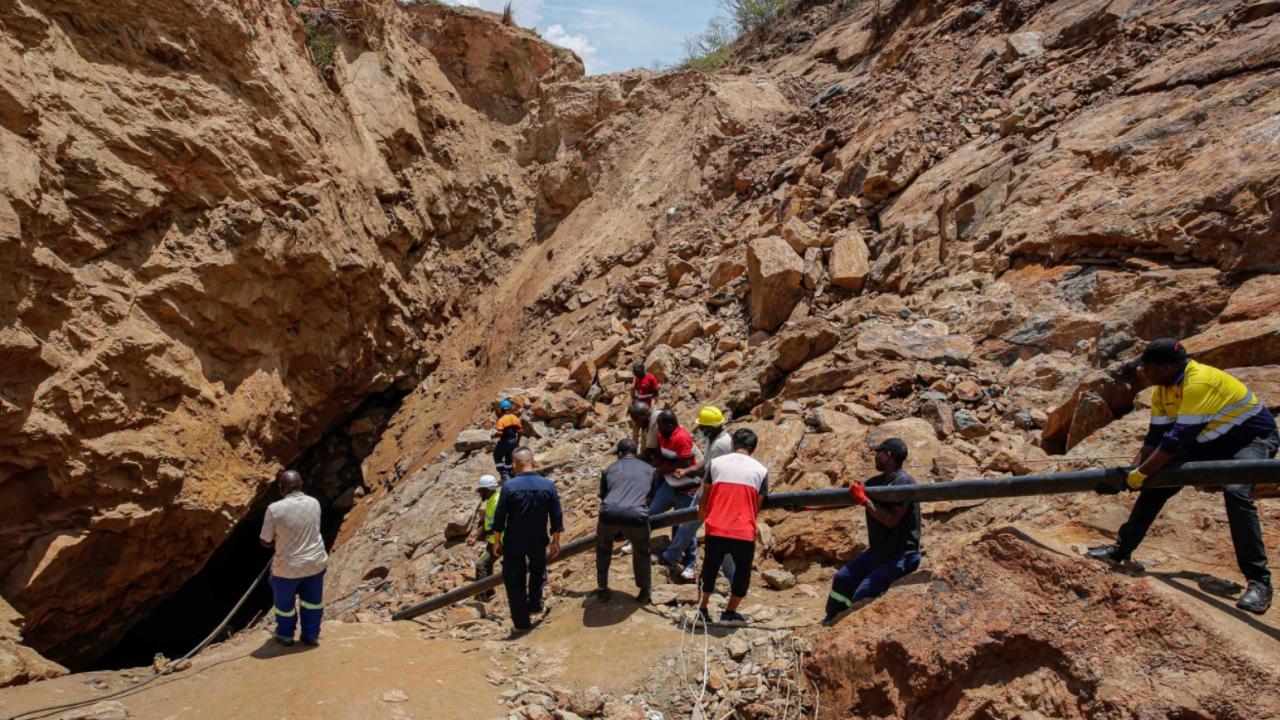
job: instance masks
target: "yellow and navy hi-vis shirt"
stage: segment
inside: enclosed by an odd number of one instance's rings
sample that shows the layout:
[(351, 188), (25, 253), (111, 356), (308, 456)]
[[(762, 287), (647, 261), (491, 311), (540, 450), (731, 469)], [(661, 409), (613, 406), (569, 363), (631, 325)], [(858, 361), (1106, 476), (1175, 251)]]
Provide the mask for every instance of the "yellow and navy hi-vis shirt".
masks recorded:
[(1193, 451), (1194, 445), (1209, 443), (1225, 438), (1242, 439), (1262, 436), (1276, 428), (1276, 422), (1264, 404), (1241, 382), (1224, 371), (1189, 360), (1184, 371), (1173, 386), (1154, 386), (1152, 395), (1151, 424), (1144, 443), (1174, 455), (1183, 455)]
[(502, 416), (498, 421), (496, 426), (501, 435), (501, 439), (513, 439), (517, 437), (522, 429), (522, 424), (519, 418), (513, 414), (508, 414)]

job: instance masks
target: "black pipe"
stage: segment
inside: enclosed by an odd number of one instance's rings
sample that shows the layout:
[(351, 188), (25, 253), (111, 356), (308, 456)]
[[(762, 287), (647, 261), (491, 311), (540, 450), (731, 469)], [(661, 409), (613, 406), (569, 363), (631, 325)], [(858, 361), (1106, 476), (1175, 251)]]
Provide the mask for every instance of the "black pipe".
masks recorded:
[[(1051, 474), (964, 481), (918, 484), (912, 486), (866, 488), (867, 495), (873, 501), (888, 503), (910, 503), (999, 498), (1084, 492), (1107, 488), (1118, 491), (1126, 488), (1127, 468), (1109, 468)], [(1170, 464), (1147, 479), (1144, 488), (1231, 484), (1252, 485), (1280, 482), (1280, 460), (1234, 460)], [(763, 503), (763, 509), (774, 509), (792, 505), (812, 507), (841, 507), (854, 505), (847, 489), (834, 489), (770, 494)], [(393, 615), (394, 620), (411, 619), (503, 584), (499, 573), (401, 610)], [(697, 508), (691, 508), (659, 514), (650, 519), (650, 528), (658, 529), (696, 520)], [(554, 561), (574, 556), (594, 547), (596, 536), (591, 535), (563, 546)]]

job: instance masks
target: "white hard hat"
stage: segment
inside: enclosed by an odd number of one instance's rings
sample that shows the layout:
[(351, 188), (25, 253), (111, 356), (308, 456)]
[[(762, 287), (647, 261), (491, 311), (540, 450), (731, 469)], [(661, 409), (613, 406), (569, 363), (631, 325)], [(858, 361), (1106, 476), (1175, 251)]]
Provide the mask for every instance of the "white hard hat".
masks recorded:
[(492, 475), (487, 474), (481, 476), (477, 485), (477, 489), (497, 489), (499, 486), (497, 479)]

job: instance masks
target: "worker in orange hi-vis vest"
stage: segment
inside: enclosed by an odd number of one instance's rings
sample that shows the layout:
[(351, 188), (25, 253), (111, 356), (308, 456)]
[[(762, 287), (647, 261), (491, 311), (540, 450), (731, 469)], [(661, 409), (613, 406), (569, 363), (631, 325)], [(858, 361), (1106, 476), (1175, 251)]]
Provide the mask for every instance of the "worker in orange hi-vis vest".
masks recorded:
[(508, 399), (504, 399), (499, 403), (498, 412), (499, 418), (494, 431), (496, 441), (493, 456), (496, 469), (503, 483), (513, 476), (512, 454), (519, 444), (519, 439), (523, 429), (522, 421), (513, 413), (513, 403)]

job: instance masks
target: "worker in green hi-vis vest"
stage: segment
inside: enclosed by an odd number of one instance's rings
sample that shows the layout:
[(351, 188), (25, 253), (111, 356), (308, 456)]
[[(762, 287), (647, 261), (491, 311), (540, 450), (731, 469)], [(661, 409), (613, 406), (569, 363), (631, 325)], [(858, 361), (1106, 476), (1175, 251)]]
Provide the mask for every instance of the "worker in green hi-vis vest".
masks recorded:
[[(495, 513), (501, 492), (500, 484), (493, 475), (485, 474), (479, 480), (476, 488), (481, 500), (483, 512), (483, 521), (475, 523), (475, 529), (467, 541), (468, 545), (474, 545), (482, 536), (486, 544), (486, 550), (477, 563), (477, 580), (494, 574), (497, 557), (494, 551), (499, 535), (492, 531)], [(483, 599), (493, 598), (494, 591), (490, 590), (480, 595)]]

